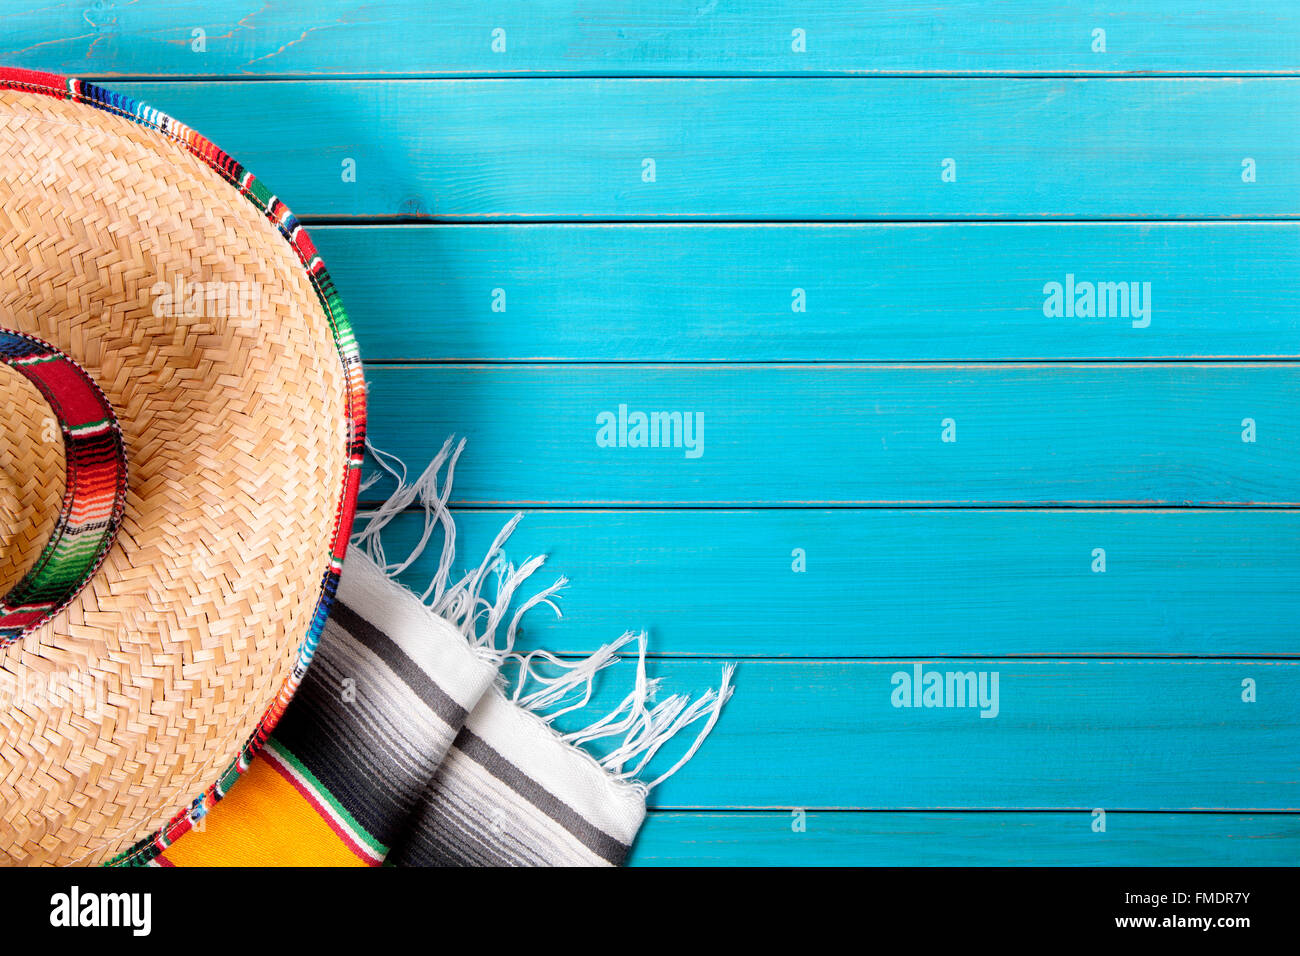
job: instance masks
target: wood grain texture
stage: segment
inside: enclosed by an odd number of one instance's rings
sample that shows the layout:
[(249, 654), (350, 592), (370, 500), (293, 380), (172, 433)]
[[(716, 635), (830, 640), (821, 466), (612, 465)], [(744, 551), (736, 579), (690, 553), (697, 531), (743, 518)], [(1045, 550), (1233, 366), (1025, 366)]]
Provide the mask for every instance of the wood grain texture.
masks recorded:
[[(506, 550), (513, 561), (548, 551), (547, 574), (568, 574), (563, 620), (529, 616), (522, 643), (581, 655), (629, 628), (647, 628), (666, 693), (715, 686), (723, 660), (739, 659), (738, 692), (696, 760), (657, 791), (633, 864), (1296, 865), (1300, 858), (1300, 815), (1249, 811), (1298, 808), (1300, 520), (1300, 499), (1298, 403), (1300, 224), (1300, 192), (1300, 8), (1291, 0), (1198, 4), (1142, 0), (1111, 7), (1043, 0), (988, 3), (581, 0), (94, 1), (0, 8), (0, 62), (85, 76), (158, 79), (108, 84), (170, 112), (232, 152), (307, 220), (353, 316), (369, 370), (372, 437), (418, 469), (452, 432), (470, 437), (456, 483), (460, 555), (479, 557), (514, 505), (535, 503)], [(927, 669), (999, 672), (999, 713), (890, 706), (891, 676), (920, 659)], [(596, 415), (623, 402), (632, 410), (704, 413), (703, 455), (689, 460), (681, 448), (598, 448)], [(1043, 315), (1045, 282), (1079, 280), (1152, 282), (1152, 322)], [(622, 698), (631, 664), (603, 674), (593, 711)], [(389, 556), (413, 542), (414, 515), (392, 526)], [(807, 808), (806, 833), (792, 832), (790, 808)], [(433, 571), (424, 558), (405, 577), (421, 585)], [(1092, 833), (1093, 808), (1107, 809), (1107, 833)], [(946, 417), (956, 420), (956, 444), (939, 440)], [(1255, 419), (1257, 442), (1242, 443), (1242, 419)], [(1257, 703), (1242, 701), (1243, 679), (1257, 681)], [(956, 182), (941, 181), (943, 160), (956, 160)]]
[[(589, 653), (626, 629), (648, 629), (657, 655), (894, 657), (927, 656), (1299, 655), (1294, 622), (1300, 617), (1300, 512), (1251, 509), (1220, 511), (1194, 509), (1128, 510), (763, 510), (534, 510), (527, 513), (505, 549), (517, 565), (535, 554), (550, 555), (540, 581), (562, 572), (571, 580), (560, 601), (564, 618), (537, 611), (524, 620), (527, 645), (571, 653)], [(465, 510), (458, 514), (456, 575), (478, 563), (510, 512)], [(403, 558), (418, 541), (423, 522), (404, 514), (384, 532), (389, 559)], [(402, 579), (421, 592), (436, 573), (442, 539), (438, 536)], [(1097, 547), (1105, 548), (1106, 570), (1095, 573)]]
[[(737, 690), (707, 742), (685, 770), (652, 791), (651, 804), (666, 809), (857, 809), (1234, 810), (1293, 810), (1300, 806), (1295, 741), (1300, 729), (1300, 662), (1241, 660), (847, 661), (825, 659), (800, 661), (742, 661), (736, 673)], [(944, 672), (998, 672), (1000, 709), (995, 718), (983, 718), (975, 707), (894, 708), (892, 676), (916, 665)], [(664, 677), (663, 694), (717, 686), (720, 660), (657, 661), (651, 674)], [(635, 666), (626, 660), (603, 673), (591, 713), (602, 714), (625, 696)], [(686, 745), (679, 741), (671, 753), (660, 752), (651, 766), (667, 768)], [(1243, 680), (1255, 680), (1257, 702), (1243, 702)], [(580, 712), (560, 719), (562, 728), (586, 723)]]
[[(811, 6), (756, 0), (742, 4), (673, 0), (570, 0), (444, 0), (435, 4), (422, 0), (316, 0), (312, 3), (254, 0), (200, 3), (57, 0), (8, 12), (0, 60), (31, 68), (99, 74), (288, 75), (661, 74), (996, 72), (1138, 73), (1163, 72), (1294, 72), (1300, 59), (1300, 20), (1294, 5), (1282, 0), (1185, 5), (1169, 0), (1139, 0), (1114, 7), (1072, 4), (1058, 0), (1014, 0), (998, 3), (996, 17), (978, 3), (825, 0)], [(204, 52), (192, 50), (194, 28), (206, 29)], [(1106, 52), (1094, 52), (1094, 29), (1106, 30)], [(505, 30), (504, 48), (494, 53), (492, 30)], [(794, 29), (804, 31), (804, 51), (795, 53)]]
[(806, 813), (803, 832), (795, 832), (791, 812), (701, 813), (667, 811), (651, 813), (629, 859), (632, 865), (669, 866), (1295, 866), (1300, 860), (1300, 818), (1290, 815), (1107, 813), (1105, 833), (1092, 832), (1092, 813)]
[[(311, 230), (355, 321), (367, 360), (788, 361), (970, 361), (979, 360), (1300, 356), (1300, 226), (1292, 222), (1246, 223), (1130, 223), (797, 224), (568, 224), (321, 227)], [(1151, 316), (1046, 317), (1044, 286), (1069, 274), (1081, 282), (1150, 282)]]
[[(447, 435), (460, 432), (474, 450), (458, 470), (454, 501), (460, 504), (652, 505), (999, 504), (1294, 504), (1300, 501), (1300, 443), (1293, 439), (1300, 371), (1294, 363), (1097, 365), (757, 366), (526, 365), (522, 366), (378, 366), (368, 371), (373, 442), (409, 462), (427, 462)], [(620, 404), (632, 411), (680, 411), (682, 428), (656, 431), (676, 447), (600, 447), (602, 413), (618, 418)], [(1243, 442), (1243, 420), (1256, 421), (1256, 442)], [(684, 426), (703, 421), (696, 442)], [(624, 445), (617, 427), (605, 437)], [(942, 440), (950, 420), (955, 442)]]
[[(1300, 215), (1300, 85), (1289, 79), (770, 79), (613, 79), (120, 83), (114, 87), (178, 117), (219, 144), (272, 186), (298, 216), (431, 218), (457, 220), (679, 220), (1265, 218)], [(946, 158), (956, 161), (956, 182), (941, 181)], [(1255, 162), (1256, 182), (1242, 182), (1244, 158)], [(355, 161), (355, 182), (344, 181), (346, 160)], [(655, 161), (654, 182), (643, 181), (648, 158)]]

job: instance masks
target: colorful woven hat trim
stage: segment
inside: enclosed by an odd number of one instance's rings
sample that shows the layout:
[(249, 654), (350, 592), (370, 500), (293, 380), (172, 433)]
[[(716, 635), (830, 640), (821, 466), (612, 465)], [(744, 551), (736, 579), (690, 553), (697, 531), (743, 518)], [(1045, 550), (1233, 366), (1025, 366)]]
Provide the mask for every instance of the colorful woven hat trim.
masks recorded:
[(0, 647), (12, 643), (47, 622), (75, 598), (93, 576), (112, 546), (124, 513), (127, 473), (125, 449), (120, 428), (107, 397), (74, 361), (47, 343), (26, 334), (0, 329), (0, 362), (15, 369), (35, 386), (48, 404), (63, 437), (67, 476), (62, 506), (49, 539), (31, 570), (6, 595), (0, 596)]
[(146, 865), (203, 817), (246, 769), (269, 737), (302, 680), (311, 661), (333, 603), (352, 527), (365, 447), (365, 388), (360, 355), (345, 311), (317, 250), (296, 218), (279, 199), (236, 160), (190, 128), (146, 104), (80, 80), (55, 74), (0, 68), (0, 89), (16, 89), (89, 105), (137, 123), (182, 146), (221, 175), (277, 228), (303, 266), (329, 322), (344, 372), (348, 423), (347, 463), (335, 518), (329, 565), (323, 570), (320, 594), (309, 628), (300, 646), (296, 665), (236, 758), (213, 785), (156, 832), (109, 861), (111, 865)]

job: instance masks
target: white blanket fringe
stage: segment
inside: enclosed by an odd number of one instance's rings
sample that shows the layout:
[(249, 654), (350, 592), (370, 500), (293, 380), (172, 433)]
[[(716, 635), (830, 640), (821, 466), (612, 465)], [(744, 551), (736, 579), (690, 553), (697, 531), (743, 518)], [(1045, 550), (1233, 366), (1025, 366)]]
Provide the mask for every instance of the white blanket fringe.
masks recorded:
[[(562, 616), (554, 597), (569, 583), (564, 576), (520, 603), (510, 618), (503, 635), (497, 634), (520, 588), (545, 562), (546, 555), (535, 556), (517, 567), (505, 559), (503, 547), (524, 515), (517, 513), (505, 523), (476, 569), (451, 582), (456, 540), (455, 520), (448, 507), (455, 468), (467, 442), (449, 438), (417, 479), (408, 483), (405, 463), (367, 442), (367, 448), (380, 468), (396, 481), (396, 490), (377, 508), (357, 515), (361, 527), (351, 541), (395, 581), (419, 559), (440, 527), (444, 536), (438, 569), (419, 598), (431, 611), (454, 625), (481, 654), (497, 665), (512, 663), (517, 669), (512, 688), (504, 688), (513, 702), (546, 723), (590, 705), (598, 673), (622, 660), (617, 653), (635, 642), (638, 666), (632, 689), (618, 706), (578, 730), (558, 735), (566, 744), (585, 749), (595, 741), (615, 739), (615, 747), (596, 761), (614, 780), (628, 782), (647, 792), (674, 775), (694, 756), (713, 729), (733, 691), (734, 664), (724, 665), (720, 686), (694, 698), (679, 693), (655, 702), (661, 678), (649, 678), (646, 671), (647, 634), (628, 632), (579, 661), (563, 658), (540, 648), (524, 654), (513, 651), (521, 619), (531, 609), (543, 604)], [(413, 510), (424, 513), (421, 538), (401, 561), (387, 560), (382, 533), (397, 515)], [(668, 770), (647, 783), (637, 779), (659, 751), (685, 729), (703, 720), (704, 724), (685, 753)], [(494, 596), (484, 596), (485, 585), (495, 573)], [(383, 477), (375, 474), (362, 485), (363, 493)]]

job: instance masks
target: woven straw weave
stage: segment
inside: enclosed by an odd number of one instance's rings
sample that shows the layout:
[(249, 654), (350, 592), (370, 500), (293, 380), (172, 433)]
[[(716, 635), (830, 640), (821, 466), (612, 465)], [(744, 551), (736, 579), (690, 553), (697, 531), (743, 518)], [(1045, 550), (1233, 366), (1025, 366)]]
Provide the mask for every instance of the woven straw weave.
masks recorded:
[(0, 421), (6, 424), (0, 434), (0, 595), (7, 593), (32, 568), (54, 529), (65, 489), (63, 440), (48, 406), (34, 384), (8, 365), (0, 365)]
[[(55, 620), (0, 652), (0, 690), (8, 695), (0, 712), (0, 859), (18, 863), (86, 863), (106, 860), (159, 828), (221, 776), (289, 679), (321, 596), (348, 466), (348, 384), (338, 345), (309, 276), (275, 225), (191, 150), (130, 119), (66, 99), (3, 88), (0, 102), (0, 324), (41, 337), (72, 356), (105, 390), (122, 424), (130, 467), (126, 517), (113, 550), (91, 583)], [(43, 447), (13, 411), (32, 401), (14, 375), (0, 377), (0, 410), (8, 424), (0, 499), (0, 581), (11, 579), (43, 539), (36, 515), (53, 515), (50, 498), (61, 490), (61, 453)], [(254, 317), (222, 315), (206, 302), (198, 315), (166, 315), (154, 286), (179, 278), (187, 282), (236, 283), (256, 292)], [(47, 689), (62, 682), (80, 691), (58, 695)]]

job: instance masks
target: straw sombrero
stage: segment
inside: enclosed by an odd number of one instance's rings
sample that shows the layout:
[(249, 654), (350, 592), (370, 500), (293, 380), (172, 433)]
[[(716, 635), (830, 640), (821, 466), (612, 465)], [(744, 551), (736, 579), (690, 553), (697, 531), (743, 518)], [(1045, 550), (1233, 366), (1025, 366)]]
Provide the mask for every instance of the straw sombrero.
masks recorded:
[(199, 819), (244, 768), (279, 718), (310, 661), (334, 593), (352, 521), (364, 435), (364, 384), (350, 329), (317, 254), (293, 216), (260, 182), (214, 145), (160, 112), (93, 85), (48, 74), (0, 70), (0, 330), (0, 672), (0, 863), (146, 862)]

